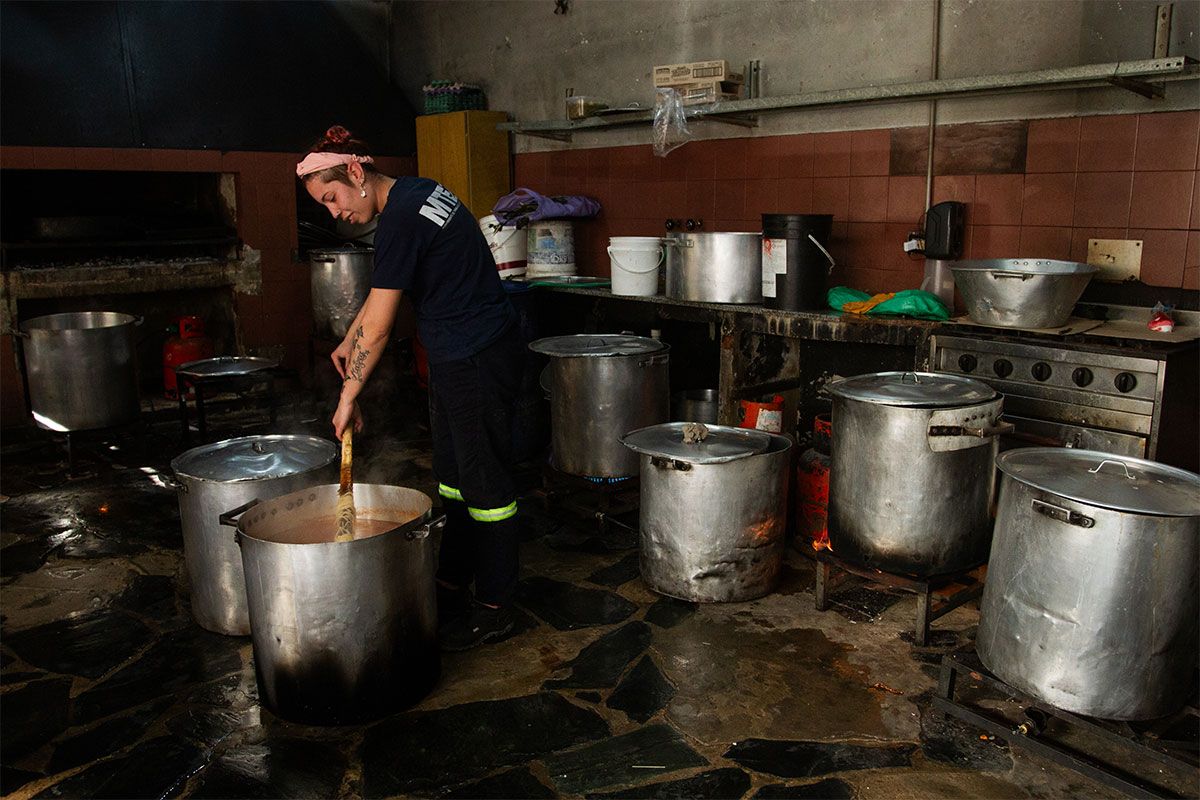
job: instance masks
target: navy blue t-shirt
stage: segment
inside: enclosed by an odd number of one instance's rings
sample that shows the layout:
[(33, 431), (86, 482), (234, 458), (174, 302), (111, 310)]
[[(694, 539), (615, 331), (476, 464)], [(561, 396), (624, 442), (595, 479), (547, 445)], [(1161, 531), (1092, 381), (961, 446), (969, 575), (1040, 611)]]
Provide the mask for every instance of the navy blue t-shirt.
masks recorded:
[(431, 364), (471, 357), (497, 340), (516, 322), (516, 314), (502, 286), (490, 248), (476, 220), (455, 195), (432, 179), (399, 177), (391, 189), (376, 229), (372, 287), (403, 290), (414, 304), (420, 337)]

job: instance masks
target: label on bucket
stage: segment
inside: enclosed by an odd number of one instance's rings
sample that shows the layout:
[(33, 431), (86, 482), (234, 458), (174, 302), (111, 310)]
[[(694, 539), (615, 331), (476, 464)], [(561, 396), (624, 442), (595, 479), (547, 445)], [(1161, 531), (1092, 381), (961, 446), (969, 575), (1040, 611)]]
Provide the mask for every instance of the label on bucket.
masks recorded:
[(778, 433), (782, 433), (782, 411), (776, 410), (763, 409), (759, 411), (755, 425), (756, 429), (769, 432)]
[(762, 244), (762, 293), (764, 297), (776, 297), (777, 289), (777, 275), (787, 273), (787, 240), (764, 238)]

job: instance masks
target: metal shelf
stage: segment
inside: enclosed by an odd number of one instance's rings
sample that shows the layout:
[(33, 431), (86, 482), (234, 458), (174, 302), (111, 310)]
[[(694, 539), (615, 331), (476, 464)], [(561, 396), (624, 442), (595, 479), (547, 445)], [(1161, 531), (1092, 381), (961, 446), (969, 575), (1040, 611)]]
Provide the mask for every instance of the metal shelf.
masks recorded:
[[(1200, 79), (1200, 69), (1193, 60), (1180, 56), (961, 78), (942, 79), (723, 102), (687, 110), (687, 119), (712, 120), (750, 127), (756, 126), (759, 113), (847, 105), (859, 105), (1044, 91), (1120, 87), (1149, 98), (1163, 97), (1163, 85), (1151, 83)], [(647, 124), (653, 120), (653, 109), (574, 120), (550, 120), (500, 123), (498, 129), (526, 135), (569, 141), (574, 132)]]

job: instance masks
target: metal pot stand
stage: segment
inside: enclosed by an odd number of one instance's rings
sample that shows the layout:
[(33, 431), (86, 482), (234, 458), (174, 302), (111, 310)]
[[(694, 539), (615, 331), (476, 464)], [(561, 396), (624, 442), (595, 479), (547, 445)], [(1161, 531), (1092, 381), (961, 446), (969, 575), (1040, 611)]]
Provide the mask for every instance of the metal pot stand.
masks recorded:
[[(944, 655), (937, 689), (932, 701), (933, 708), (1003, 739), (1012, 746), (1043, 757), (1135, 798), (1182, 797), (1181, 791), (1194, 791), (1197, 769), (1200, 765), (1200, 717), (1195, 696), (1185, 709), (1159, 720), (1137, 723), (1108, 721), (1077, 715), (1031, 699), (987, 671), (974, 652), (961, 652)], [(980, 689), (1021, 706), (1024, 719), (1016, 723), (997, 711), (964, 701), (959, 696), (964, 683), (971, 684), (972, 693)], [(1160, 785), (1130, 772), (1117, 762), (1146, 766), (1167, 777), (1168, 785)], [(1189, 719), (1191, 739), (1176, 740), (1169, 738)]]
[(185, 363), (176, 368), (180, 417), (184, 445), (190, 441), (190, 424), (187, 400), (189, 393), (194, 392), (198, 432), (201, 442), (207, 441), (207, 427), (205, 401), (205, 393), (230, 392), (247, 393), (257, 386), (265, 384), (270, 426), (274, 426), (277, 420), (277, 398), (275, 390), (275, 378), (294, 371), (281, 369), (277, 360), (258, 357), (238, 357), (224, 356)]

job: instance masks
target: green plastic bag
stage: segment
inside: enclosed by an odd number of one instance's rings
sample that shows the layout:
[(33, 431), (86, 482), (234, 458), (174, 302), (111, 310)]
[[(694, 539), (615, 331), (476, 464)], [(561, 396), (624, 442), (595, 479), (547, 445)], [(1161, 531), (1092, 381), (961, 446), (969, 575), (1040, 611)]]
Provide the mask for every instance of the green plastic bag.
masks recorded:
[[(893, 297), (877, 305), (866, 313), (870, 316), (902, 316), (920, 319), (943, 321), (950, 319), (950, 313), (940, 298), (930, 293), (915, 289), (899, 291)], [(831, 309), (841, 311), (846, 303), (869, 300), (872, 295), (844, 286), (837, 286), (827, 291), (827, 302)]]

